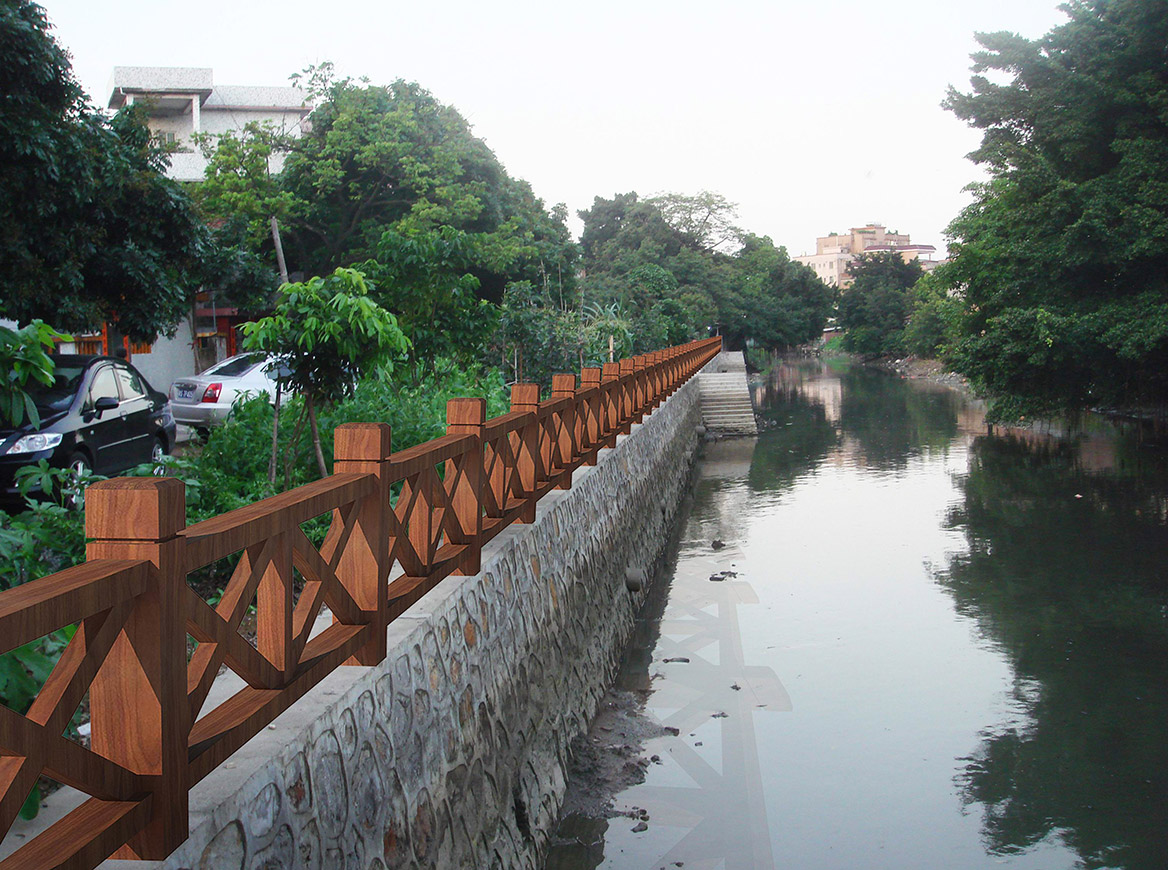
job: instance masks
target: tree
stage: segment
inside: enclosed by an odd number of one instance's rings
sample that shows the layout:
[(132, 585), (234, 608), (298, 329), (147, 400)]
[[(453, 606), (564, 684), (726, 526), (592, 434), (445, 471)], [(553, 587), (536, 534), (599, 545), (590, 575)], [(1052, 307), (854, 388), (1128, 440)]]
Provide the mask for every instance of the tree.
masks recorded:
[(332, 81), (325, 69), (312, 89), (319, 102), (311, 116), (311, 129), (293, 144), (284, 167), (283, 189), (304, 206), (290, 221), (288, 251), (290, 263), (312, 275), (378, 258), (384, 232), (390, 229), (407, 238), (449, 227), (497, 247), (508, 246), (510, 256), (470, 263), (482, 297), (499, 303), (507, 283), (518, 279), (570, 287), (574, 282), (574, 246), (565, 224), (566, 210), (548, 212), (526, 183), (511, 178), (484, 142), (473, 135), (468, 124), (455, 108), (441, 103), (418, 84), (399, 80), (387, 86), (364, 85), (348, 80)]
[(350, 394), (362, 373), (407, 352), (408, 344), (393, 314), (381, 308), (370, 298), (363, 274), (353, 269), (338, 269), (326, 278), (315, 277), (306, 282), (285, 284), (279, 291), (280, 298), (272, 315), (244, 325), (245, 347), (278, 355), (289, 373), (281, 377), (283, 384), (303, 395), (319, 470), (322, 477), (327, 475), (317, 422), (317, 410)]
[[(578, 213), (584, 223), (581, 245), (587, 276), (582, 289), (586, 298), (605, 304), (619, 304), (631, 312), (635, 348), (649, 351), (664, 342), (683, 341), (708, 335), (710, 327), (717, 326), (730, 347), (740, 347), (751, 341), (772, 349), (791, 347), (818, 337), (831, 310), (832, 292), (806, 267), (792, 262), (784, 249), (775, 247), (771, 239), (743, 233), (733, 225), (734, 206), (720, 195), (704, 191), (694, 196), (666, 194), (643, 201), (632, 192), (605, 199), (597, 196), (591, 209)], [(733, 254), (720, 249), (735, 246)]]
[(35, 426), (40, 424), (39, 412), (25, 388), (32, 381), (51, 387), (53, 380), (54, 363), (48, 353), (54, 348), (54, 340), (71, 338), (56, 332), (38, 319), (21, 329), (15, 330), (0, 326), (0, 370), (3, 374), (0, 384), (0, 425), (7, 427), (19, 427), (26, 418)]
[(738, 276), (738, 291), (728, 296), (723, 312), (723, 329), (733, 345), (743, 346), (749, 341), (771, 350), (785, 350), (818, 338), (832, 310), (834, 298), (832, 289), (822, 282), (809, 267), (792, 261), (784, 248), (775, 246), (770, 238), (747, 234), (733, 262)]
[(659, 210), (666, 223), (685, 237), (692, 246), (708, 252), (738, 248), (744, 232), (734, 224), (737, 218), (737, 205), (728, 201), (723, 195), (708, 191), (701, 191), (693, 196), (669, 192), (651, 198), (647, 201)]
[(1168, 42), (1168, 8), (1162, 0), (1078, 0), (1064, 6), (1070, 20), (1034, 42), (1010, 33), (978, 34), (983, 50), (973, 55), (972, 93), (950, 90), (945, 106), (984, 133), (981, 147), (970, 156), (990, 170), (991, 180), (973, 187), (975, 199), (948, 227), (954, 261), (946, 273), (951, 286), (961, 292), (965, 311), (949, 361), (991, 396), (991, 419), (1070, 411), (1098, 405), (1127, 406), (1168, 401), (1168, 190), (1163, 181), (1168, 159), (1168, 79), (1164, 74), (1163, 46)]
[(272, 171), (274, 158), (288, 152), (293, 140), (288, 134), (275, 130), (271, 125), (252, 122), (240, 130), (214, 134), (197, 134), (195, 139), (207, 161), (204, 179), (191, 186), (192, 196), (202, 220), (210, 226), (219, 254), (213, 278), (204, 286), (229, 304), (248, 312), (263, 313), (269, 308), (272, 294), (277, 285), (276, 262), (271, 230), (272, 217), (285, 227), (292, 216), (303, 212), (305, 204), (282, 186), (280, 176)]
[(839, 323), (845, 329), (844, 346), (847, 351), (873, 356), (903, 352), (903, 332), (911, 310), (911, 297), (909, 291), (924, 274), (917, 260), (905, 261), (896, 251), (861, 254), (849, 268), (854, 281), (839, 294)]
[(470, 234), (448, 226), (435, 230), (385, 231), (376, 248), (377, 259), (360, 264), (372, 287), (371, 293), (381, 306), (393, 312), (412, 346), (414, 359), (427, 364), (440, 356), (465, 362), (475, 359), (491, 337), (498, 318), (496, 306), (476, 297), (481, 282), (472, 271), (504, 262), (516, 256), (513, 246), (500, 245), (492, 234)]
[(919, 357), (931, 358), (948, 353), (948, 349), (954, 340), (961, 317), (961, 299), (950, 293), (943, 266), (935, 271), (924, 275), (911, 290), (912, 302), (912, 313), (903, 335), (904, 346), (909, 353)]
[(0, 314), (21, 321), (39, 318), (65, 329), (87, 328), (108, 320), (130, 337), (147, 339), (171, 330), (188, 311), (190, 299), (214, 262), (211, 239), (179, 185), (163, 176), (167, 157), (152, 140), (138, 110), (132, 107), (109, 120), (90, 108), (70, 69), (66, 52), (51, 38), (44, 10), (28, 0), (12, 0), (0, 6), (0, 157), (5, 179), (0, 186), (0, 280), (5, 285)]

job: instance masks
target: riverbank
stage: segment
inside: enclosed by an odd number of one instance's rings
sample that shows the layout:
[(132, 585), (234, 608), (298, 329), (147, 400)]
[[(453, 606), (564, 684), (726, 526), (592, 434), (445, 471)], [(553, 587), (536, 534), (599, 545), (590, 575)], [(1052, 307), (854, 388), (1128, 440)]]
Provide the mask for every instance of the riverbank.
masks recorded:
[(957, 390), (967, 397), (973, 397), (972, 389), (967, 378), (957, 373), (947, 370), (940, 360), (921, 358), (910, 356), (896, 360), (890, 357), (882, 358), (866, 363), (880, 369), (911, 379), (920, 379), (944, 385)]

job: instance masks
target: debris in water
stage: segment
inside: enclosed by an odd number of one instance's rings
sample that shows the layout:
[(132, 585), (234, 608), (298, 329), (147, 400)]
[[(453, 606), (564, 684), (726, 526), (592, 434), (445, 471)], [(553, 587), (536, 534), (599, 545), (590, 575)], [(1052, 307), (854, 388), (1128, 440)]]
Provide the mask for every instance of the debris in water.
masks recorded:
[(642, 821), (637, 823), (631, 830), (632, 832), (637, 833), (646, 831), (648, 827), (646, 823)]
[(715, 550), (719, 550), (723, 549), (727, 545), (723, 541), (718, 539), (714, 539), (711, 544), (712, 548)]
[(729, 714), (722, 711), (720, 711), (713, 714), (712, 718), (728, 718)]
[(730, 685), (731, 690), (739, 691), (741, 690), (741, 686), (740, 686), (736, 683)]

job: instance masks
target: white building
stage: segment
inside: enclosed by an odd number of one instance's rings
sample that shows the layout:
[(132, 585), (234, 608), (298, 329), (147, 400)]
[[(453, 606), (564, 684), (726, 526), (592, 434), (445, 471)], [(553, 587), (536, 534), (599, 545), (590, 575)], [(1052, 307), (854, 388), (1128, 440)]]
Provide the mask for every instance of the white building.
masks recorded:
[(912, 245), (909, 235), (890, 232), (881, 224), (869, 224), (862, 227), (851, 228), (847, 234), (832, 234), (817, 238), (816, 253), (796, 256), (791, 259), (812, 268), (820, 279), (829, 286), (846, 287), (853, 281), (848, 270), (851, 264), (860, 254), (895, 250), (906, 262), (917, 260), (925, 271), (930, 271), (940, 263), (932, 258), (937, 248), (931, 245)]
[[(148, 125), (154, 134), (177, 149), (172, 155), (169, 176), (180, 181), (198, 181), (204, 177), (206, 161), (191, 139), (195, 133), (219, 134), (239, 130), (252, 121), (269, 124), (277, 130), (299, 136), (311, 109), (301, 88), (287, 87), (214, 85), (211, 68), (159, 67), (115, 67), (110, 81), (108, 107), (113, 110), (142, 101), (148, 105)], [(282, 168), (282, 155), (273, 158), (272, 171)]]
[[(147, 105), (147, 125), (156, 137), (175, 146), (168, 175), (177, 181), (188, 182), (203, 180), (207, 162), (193, 140), (195, 133), (218, 134), (237, 131), (254, 121), (269, 124), (275, 129), (298, 137), (307, 127), (310, 107), (301, 88), (215, 85), (211, 68), (115, 66), (109, 87), (108, 108), (115, 111), (138, 102)], [(165, 392), (173, 380), (197, 372), (238, 351), (236, 328), (240, 319), (233, 308), (216, 307), (215, 300), (200, 294), (191, 317), (178, 325), (174, 338), (160, 336), (152, 343), (131, 343), (107, 323), (89, 335), (77, 335), (74, 342), (61, 345), (61, 352), (100, 353), (122, 356), (132, 361), (154, 387)], [(283, 166), (283, 154), (272, 156), (270, 170), (277, 173)]]

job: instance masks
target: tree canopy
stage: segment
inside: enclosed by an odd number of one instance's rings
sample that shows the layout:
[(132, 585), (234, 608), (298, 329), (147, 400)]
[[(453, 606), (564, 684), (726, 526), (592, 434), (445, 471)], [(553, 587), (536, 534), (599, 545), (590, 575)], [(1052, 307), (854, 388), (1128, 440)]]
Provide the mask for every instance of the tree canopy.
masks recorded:
[(845, 329), (844, 346), (849, 351), (872, 356), (902, 352), (903, 348), (903, 335), (912, 305), (910, 290), (924, 274), (917, 260), (906, 261), (895, 251), (865, 253), (857, 257), (848, 268), (854, 281), (841, 292), (839, 300), (839, 323)]
[(85, 329), (109, 320), (131, 337), (146, 339), (171, 330), (188, 310), (192, 293), (215, 267), (212, 239), (179, 185), (165, 177), (166, 156), (151, 138), (138, 110), (131, 108), (109, 120), (91, 108), (73, 76), (67, 53), (52, 39), (44, 9), (28, 0), (13, 0), (0, 8), (0, 163), (5, 169), (0, 191), (0, 278), (6, 289), (0, 300), (0, 314), (21, 321), (40, 318), (62, 329)]
[(586, 299), (602, 304), (615, 304), (629, 312), (636, 350), (649, 350), (663, 342), (706, 336), (711, 328), (719, 329), (733, 348), (752, 343), (771, 349), (784, 349), (818, 337), (831, 310), (832, 292), (808, 268), (790, 260), (784, 248), (776, 247), (769, 238), (744, 233), (736, 225), (736, 207), (719, 194), (704, 191), (694, 196), (668, 193), (641, 200), (635, 192), (595, 198), (592, 208), (578, 213), (585, 226), (580, 240), (586, 277), (582, 291)]
[(399, 80), (385, 87), (346, 80), (331, 81), (325, 68), (316, 93), (319, 103), (311, 115), (311, 129), (291, 144), (281, 185), (293, 202), (286, 248), (291, 268), (313, 275), (377, 258), (387, 229), (405, 237), (420, 237), (447, 227), (473, 237), (488, 256), (472, 256), (465, 266), (477, 280), (481, 296), (499, 303), (508, 280), (572, 284), (574, 280), (574, 246), (565, 225), (566, 209), (548, 211), (526, 183), (513, 178), (455, 108), (442, 103), (418, 84)]
[(984, 134), (980, 148), (970, 156), (989, 170), (991, 180), (973, 186), (975, 200), (948, 228), (954, 260), (942, 273), (950, 287), (959, 289), (965, 307), (951, 351), (951, 363), (991, 395), (993, 415), (1008, 418), (1101, 406), (1130, 406), (1168, 401), (1168, 121), (1168, 92), (1164, 48), (1168, 41), (1168, 5), (1162, 0), (1076, 0), (1063, 7), (1070, 20), (1034, 41), (1009, 33), (978, 34), (983, 50), (973, 55), (972, 92), (950, 90), (945, 106)]

